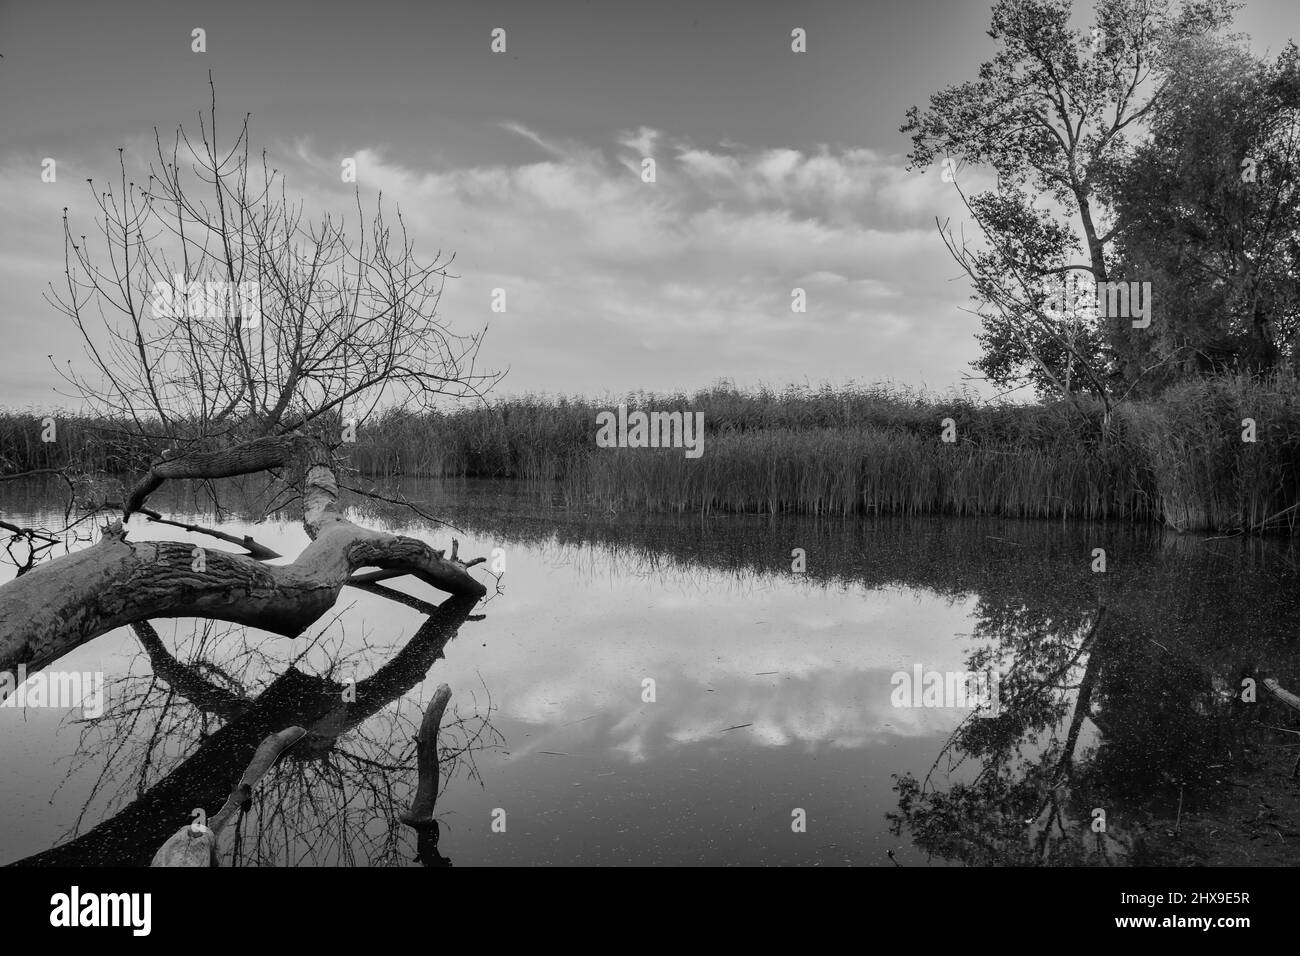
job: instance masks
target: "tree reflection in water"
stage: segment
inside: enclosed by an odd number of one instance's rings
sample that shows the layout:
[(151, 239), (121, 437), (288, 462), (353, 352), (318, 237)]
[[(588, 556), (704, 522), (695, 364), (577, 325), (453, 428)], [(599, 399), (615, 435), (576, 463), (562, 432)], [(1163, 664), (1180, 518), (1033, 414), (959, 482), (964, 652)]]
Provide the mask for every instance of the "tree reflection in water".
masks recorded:
[[(1001, 711), (996, 717), (967, 717), (950, 736), (929, 774), (894, 776), (900, 809), (889, 816), (894, 834), (907, 830), (918, 848), (933, 856), (970, 865), (1091, 865), (1138, 864), (1152, 860), (1154, 842), (1176, 841), (1185, 810), (1232, 813), (1233, 778), (1263, 772), (1281, 748), (1296, 748), (1295, 731), (1274, 725), (1295, 722), (1296, 713), (1266, 694), (1261, 682), (1270, 674), (1258, 640), (1221, 643), (1211, 621), (1192, 627), (1121, 590), (1111, 594), (1115, 604), (1086, 610), (999, 604), (993, 591), (981, 595), (975, 635), (983, 644), (966, 658), (970, 671), (996, 666), (1003, 670)], [(1257, 701), (1242, 700), (1247, 679), (1257, 681)], [(941, 766), (952, 782), (943, 790), (932, 780)], [(1210, 853), (1203, 847), (1188, 847), (1191, 857)]]
[[(308, 735), (286, 751), (235, 824), (222, 834), (220, 853), (222, 865), (398, 865), (415, 859), (428, 865), (450, 865), (438, 850), (439, 827), (405, 828), (399, 819), (416, 787), (416, 742), (422, 709), (410, 698), (463, 624), (484, 618), (471, 614), (477, 599), (451, 597), (437, 607), (375, 583), (363, 587), (419, 609), (426, 622), (391, 656), (365, 642), (345, 654), (341, 638), (326, 647), (326, 636), (340, 623), (338, 618), (318, 631), (287, 661), (275, 659), (241, 628), (197, 625), (180, 657), (169, 652), (151, 625), (136, 627), (146, 669), (133, 668), (106, 689), (106, 707), (101, 717), (85, 720), (71, 775), (84, 764), (100, 767), (69, 841), (21, 861), (17, 865), (145, 865), (177, 828), (189, 824), (194, 807), (213, 814), (239, 780), (259, 743), (268, 735), (298, 724)], [(440, 728), (438, 754), (443, 788), (458, 779), (477, 779), (474, 754), (502, 743), (491, 723), (491, 695), (480, 709), (473, 693), (474, 715), (450, 717)], [(79, 832), (97, 798), (104, 799), (112, 815), (86, 832)], [(309, 657), (325, 661), (315, 674), (300, 668)], [(375, 659), (382, 662), (366, 676), (348, 680)]]

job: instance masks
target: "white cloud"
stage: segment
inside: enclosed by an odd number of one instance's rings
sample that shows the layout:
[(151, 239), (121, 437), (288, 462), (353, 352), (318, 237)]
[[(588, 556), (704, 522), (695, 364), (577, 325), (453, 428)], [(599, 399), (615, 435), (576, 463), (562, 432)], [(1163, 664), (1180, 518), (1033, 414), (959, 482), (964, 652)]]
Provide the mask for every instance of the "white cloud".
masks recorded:
[[(457, 253), (440, 311), (465, 332), (492, 323), (482, 357), (487, 365), (512, 368), (505, 391), (696, 387), (726, 376), (742, 382), (892, 378), (903, 381), (955, 382), (974, 354), (973, 319), (958, 311), (967, 294), (961, 283), (935, 284), (936, 272), (951, 271), (934, 226), (934, 215), (954, 215), (951, 185), (902, 171), (902, 160), (865, 149), (768, 149), (682, 143), (646, 126), (615, 135), (612, 154), (595, 146), (547, 137), (516, 122), (499, 125), (544, 150), (544, 160), (430, 169), (392, 161), (380, 147), (352, 150), (363, 195), (399, 204), (418, 251)], [(303, 197), (307, 209), (352, 212), (351, 185), (341, 182), (337, 156), (319, 145), (297, 140), (272, 161), (285, 172), (289, 194)], [(32, 277), (61, 275), (57, 244), (14, 239), (0, 249), (0, 271), (12, 278), (5, 298), (30, 306)], [(20, 222), (34, 217), (44, 197), (10, 190), (6, 204)], [(33, 353), (58, 352), (67, 341), (52, 327), (25, 338)], [(619, 148), (659, 156), (657, 183), (641, 182), (639, 162), (617, 154)], [(800, 284), (810, 292), (807, 314), (790, 313), (790, 290)], [(488, 310), (492, 288), (507, 288), (510, 310), (502, 316)], [(31, 259), (41, 254), (49, 258), (42, 270)]]
[(635, 132), (623, 132), (618, 138), (618, 142), (622, 145), (636, 153), (638, 157), (649, 157), (655, 155), (656, 145), (660, 137), (659, 131), (643, 126)]

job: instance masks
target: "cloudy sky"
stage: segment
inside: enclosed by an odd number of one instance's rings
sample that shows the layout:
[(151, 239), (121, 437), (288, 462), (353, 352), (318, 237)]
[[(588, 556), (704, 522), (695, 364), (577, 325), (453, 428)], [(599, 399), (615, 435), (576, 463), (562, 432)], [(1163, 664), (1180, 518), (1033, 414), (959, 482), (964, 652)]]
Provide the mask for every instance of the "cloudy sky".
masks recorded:
[[(118, 146), (143, 163), (152, 147), (152, 131), (192, 122), (207, 103), (209, 69), (228, 123), (251, 111), (253, 137), (311, 209), (351, 210), (339, 163), (355, 157), (362, 192), (398, 202), (421, 251), (455, 251), (455, 272), (440, 309), (460, 332), (489, 327), (481, 361), (509, 372), (499, 391), (598, 394), (701, 387), (726, 378), (741, 383), (888, 381), (940, 389), (960, 382), (975, 354), (976, 319), (960, 310), (967, 294), (936, 233), (935, 217), (956, 216), (954, 197), (937, 170), (905, 172), (904, 111), (944, 85), (971, 77), (993, 47), (985, 35), (990, 0), (835, 0), (831, 2), (430, 2), (6, 3), (0, 4), (0, 324), (6, 358), (0, 372), (0, 405), (47, 407), (61, 403), (46, 356), (77, 358), (66, 322), (41, 296), (62, 271), (61, 208), (87, 234), (94, 226), (86, 178), (112, 174)], [(1298, 33), (1295, 0), (1250, 0), (1237, 21), (1262, 53)], [(791, 288), (807, 289), (807, 314), (790, 312)], [(507, 289), (507, 313), (490, 311), (490, 291)], [(491, 30), (506, 29), (507, 53), (490, 52)], [(807, 30), (808, 52), (791, 53), (790, 32)], [(207, 53), (191, 52), (191, 30), (206, 29)], [(656, 159), (657, 182), (641, 182), (641, 159)], [(56, 159), (57, 182), (40, 181), (45, 157)]]

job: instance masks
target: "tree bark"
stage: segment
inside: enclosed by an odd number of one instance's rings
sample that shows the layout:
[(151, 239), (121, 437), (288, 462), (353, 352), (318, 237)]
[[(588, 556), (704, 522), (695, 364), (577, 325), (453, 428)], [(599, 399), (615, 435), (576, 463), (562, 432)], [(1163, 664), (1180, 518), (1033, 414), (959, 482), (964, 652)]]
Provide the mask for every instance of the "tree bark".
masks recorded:
[(250, 557), (173, 542), (129, 542), (121, 522), (107, 528), (99, 543), (38, 567), (0, 587), (0, 670), (12, 670), (22, 663), (32, 672), (92, 639), (118, 627), (158, 618), (192, 617), (222, 620), (292, 637), (301, 633), (334, 605), (341, 589), (357, 568), (372, 567), (408, 574), (454, 596), (481, 597), (487, 591), (467, 570), (479, 561), (460, 562), (454, 541), (451, 557), (417, 539), (363, 528), (348, 520), (338, 506), (338, 488), (326, 449), (313, 439), (293, 435), (259, 439), (220, 453), (198, 454), (158, 464), (132, 493), (123, 511), (140, 510), (147, 498), (167, 477), (223, 477), (290, 465), (302, 475), (303, 520), (311, 542), (291, 564), (269, 565)]
[(1262, 681), (1263, 686), (1280, 701), (1295, 710), (1300, 711), (1300, 697), (1283, 688), (1275, 678), (1267, 678)]

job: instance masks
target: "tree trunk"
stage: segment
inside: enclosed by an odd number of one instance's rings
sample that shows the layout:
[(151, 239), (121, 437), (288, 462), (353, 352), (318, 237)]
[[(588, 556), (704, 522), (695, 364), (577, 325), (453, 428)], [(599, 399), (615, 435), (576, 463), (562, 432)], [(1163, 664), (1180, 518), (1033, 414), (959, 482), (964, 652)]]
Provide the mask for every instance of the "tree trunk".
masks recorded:
[(288, 465), (296, 466), (302, 476), (303, 520), (311, 542), (291, 564), (269, 565), (250, 557), (173, 542), (129, 542), (120, 522), (108, 527), (99, 543), (38, 567), (0, 587), (0, 670), (13, 670), (21, 663), (34, 672), (86, 642), (116, 628), (152, 619), (189, 617), (221, 620), (296, 637), (335, 604), (341, 588), (357, 568), (372, 567), (409, 574), (454, 596), (482, 597), (486, 588), (467, 572), (473, 564), (459, 561), (454, 541), (451, 557), (417, 539), (369, 530), (350, 522), (338, 508), (338, 487), (325, 448), (313, 440), (296, 435), (256, 440), (220, 453), (198, 454), (156, 465), (129, 498), (124, 513), (142, 508), (147, 495), (169, 477), (223, 477)]

